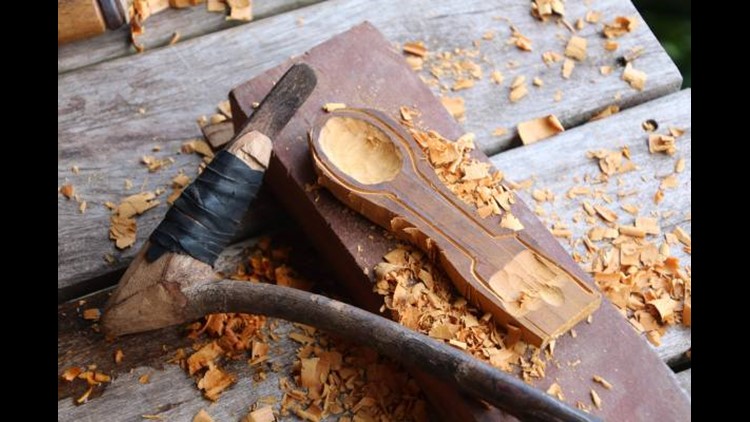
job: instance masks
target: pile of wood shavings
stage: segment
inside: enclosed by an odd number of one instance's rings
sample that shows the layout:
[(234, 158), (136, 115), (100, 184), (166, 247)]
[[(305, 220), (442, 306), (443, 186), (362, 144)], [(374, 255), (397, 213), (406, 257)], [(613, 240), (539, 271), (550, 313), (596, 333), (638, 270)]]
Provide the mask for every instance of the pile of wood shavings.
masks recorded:
[(76, 404), (82, 404), (87, 402), (96, 388), (106, 383), (111, 382), (111, 377), (108, 375), (98, 371), (96, 371), (97, 365), (93, 364), (86, 367), (71, 367), (67, 369), (62, 373), (61, 377), (64, 381), (71, 382), (77, 379), (85, 380), (88, 384), (88, 388), (81, 396), (76, 399)]
[[(301, 331), (289, 332), (289, 337), (300, 344), (293, 377), (280, 378), (280, 386), (284, 393), (280, 400), (259, 400), (245, 420), (266, 421), (269, 414), (274, 415), (267, 404), (278, 404), (276, 413), (283, 416), (294, 414), (303, 419), (316, 422), (329, 415), (340, 415), (339, 421), (370, 421), (405, 420), (427, 421), (426, 403), (415, 381), (400, 367), (367, 347), (351, 344), (308, 326), (295, 324)], [(237, 359), (249, 355), (248, 364), (255, 369), (254, 378), (258, 381), (265, 379), (267, 370), (275, 370), (275, 365), (268, 365), (270, 344), (279, 337), (272, 331), (276, 322), (257, 315), (224, 313), (210, 315), (189, 326), (188, 336), (196, 341), (191, 355), (180, 349), (171, 361), (180, 364), (188, 373), (196, 378), (197, 385), (210, 400), (218, 400), (221, 393), (236, 381), (237, 375), (228, 373), (221, 368), (222, 359)], [(270, 238), (265, 237), (251, 250), (247, 259), (238, 265), (235, 271), (229, 278), (246, 282), (268, 282), (310, 291), (314, 284), (298, 274), (289, 264), (290, 249), (285, 247), (272, 247)]]
[(475, 149), (474, 134), (468, 133), (453, 142), (443, 137), (435, 131), (423, 131), (414, 127), (412, 118), (417, 112), (402, 106), (402, 123), (406, 126), (425, 154), (440, 180), (460, 199), (465, 203), (476, 207), (478, 213), (483, 218), (493, 215), (502, 216), (500, 226), (514, 230), (523, 230), (523, 225), (511, 212), (511, 207), (515, 200), (515, 193), (503, 184), (503, 172), (495, 170), (491, 172), (491, 164), (480, 161), (471, 157), (471, 151)]
[[(138, 41), (138, 37), (144, 34), (145, 28), (144, 22), (151, 16), (169, 8), (180, 9), (195, 6), (205, 2), (207, 11), (212, 12), (225, 13), (229, 10), (227, 20), (249, 21), (253, 19), (252, 10), (252, 0), (246, 0), (134, 0), (129, 6), (128, 13), (130, 17), (130, 35), (131, 41), (136, 51), (141, 52), (145, 51), (145, 46)], [(180, 36), (179, 32), (175, 32), (169, 42), (170, 46), (179, 40)]]
[(303, 346), (297, 351), (299, 375), (294, 377), (294, 384), (287, 378), (280, 379), (280, 386), (284, 393), (281, 403), (281, 416), (293, 413), (303, 419), (316, 422), (329, 415), (340, 415), (338, 421), (382, 421), (401, 420), (427, 421), (427, 405), (415, 380), (399, 367), (381, 356), (373, 349), (349, 343), (319, 332), (312, 327), (298, 325), (304, 331), (289, 335)]
[[(573, 250), (573, 257), (592, 277), (599, 288), (638, 332), (644, 333), (650, 342), (658, 346), (668, 327), (675, 325), (691, 326), (691, 266), (680, 266), (679, 259), (672, 254), (672, 248), (680, 245), (685, 253), (691, 254), (691, 237), (684, 229), (677, 227), (670, 233), (663, 233), (658, 218), (643, 215), (639, 206), (623, 202), (618, 205), (629, 217), (616, 212), (614, 206), (618, 204), (604, 189), (610, 180), (617, 178), (620, 187), (619, 175), (637, 170), (636, 164), (632, 161), (628, 146), (616, 151), (603, 150), (589, 151), (586, 155), (598, 164), (599, 174), (585, 179), (590, 186), (577, 185), (570, 188), (562, 197), (580, 202), (581, 210), (573, 216), (573, 224), (586, 224), (587, 230), (584, 236), (576, 238), (563, 221), (554, 221), (551, 231), (557, 236), (567, 238)], [(675, 140), (685, 131), (671, 127), (668, 134), (649, 133), (648, 147), (651, 153), (675, 154)], [(678, 174), (684, 170), (685, 160), (681, 158), (675, 160), (673, 173), (663, 177), (659, 184), (654, 200), (657, 205), (664, 198), (664, 190), (678, 186)], [(548, 215), (541, 206), (551, 198), (554, 202), (554, 194), (544, 195), (542, 189), (535, 189), (531, 197), (537, 202), (535, 213), (544, 219)], [(618, 189), (616, 199), (628, 198), (634, 192)], [(651, 133), (655, 124), (644, 122), (644, 128)], [(653, 215), (669, 215), (664, 211)]]
[(525, 380), (544, 377), (546, 365), (540, 349), (520, 341), (521, 332), (517, 328), (506, 333), (499, 330), (489, 313), (483, 313), (469, 305), (457, 291), (443, 270), (430, 261), (422, 252), (407, 245), (401, 245), (384, 256), (384, 261), (375, 266), (376, 283), (373, 290), (384, 296), (384, 307), (390, 310), (394, 320), (407, 327), (445, 342), (479, 359), (508, 372), (519, 370)]

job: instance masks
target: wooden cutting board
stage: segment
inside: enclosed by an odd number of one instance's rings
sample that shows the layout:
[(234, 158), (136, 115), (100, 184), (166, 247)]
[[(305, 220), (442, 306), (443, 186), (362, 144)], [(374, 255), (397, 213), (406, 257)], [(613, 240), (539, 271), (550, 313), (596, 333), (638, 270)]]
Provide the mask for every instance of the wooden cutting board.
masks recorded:
[[(372, 223), (347, 208), (326, 191), (308, 189), (316, 180), (307, 141), (308, 131), (323, 112), (322, 104), (339, 101), (350, 106), (378, 109), (397, 119), (400, 106), (410, 106), (420, 110), (419, 126), (437, 131), (450, 139), (455, 139), (464, 132), (429, 89), (407, 65), (399, 52), (369, 23), (363, 23), (233, 89), (230, 95), (235, 128), (239, 127), (253, 111), (252, 103), (260, 102), (291, 64), (302, 61), (316, 69), (319, 84), (308, 100), (274, 142), (274, 154), (265, 180), (279, 201), (298, 222), (337, 276), (340, 284), (355, 304), (376, 314), (383, 303), (382, 297), (373, 292), (373, 266), (382, 261), (383, 255), (395, 247), (395, 240), (386, 238)], [(554, 360), (548, 363), (545, 378), (533, 384), (544, 391), (554, 382), (560, 384), (568, 403), (582, 402), (592, 407), (590, 391), (595, 388), (602, 400), (601, 410), (594, 408), (593, 412), (609, 421), (691, 420), (691, 401), (680, 388), (673, 373), (606, 299), (593, 315), (593, 322), (576, 325), (577, 338), (565, 335), (557, 340)], [(496, 409), (460, 395), (454, 386), (437, 381), (427, 374), (412, 371), (432, 403), (449, 420), (515, 420)], [(591, 279), (570, 257), (534, 214), (519, 199), (512, 211), (523, 223), (525, 240), (593, 286)], [(614, 386), (606, 391), (592, 381), (594, 375), (602, 376)], [(474, 157), (488, 163), (488, 159), (480, 150), (474, 150)]]

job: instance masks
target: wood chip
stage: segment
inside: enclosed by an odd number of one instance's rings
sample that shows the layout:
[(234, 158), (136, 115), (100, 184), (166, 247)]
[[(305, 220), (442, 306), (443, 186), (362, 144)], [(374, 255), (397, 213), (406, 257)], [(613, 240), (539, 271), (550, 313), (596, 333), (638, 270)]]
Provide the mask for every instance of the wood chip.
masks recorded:
[(541, 78), (537, 77), (535, 77), (532, 82), (534, 86), (541, 87), (543, 86), (543, 81)]
[(116, 364), (120, 364), (123, 360), (124, 358), (124, 354), (122, 350), (121, 349), (117, 349), (114, 354), (114, 360)]
[(683, 158), (679, 158), (675, 163), (674, 171), (677, 173), (682, 173), (685, 169), (685, 159)]
[(79, 367), (73, 367), (66, 369), (60, 377), (66, 381), (70, 382), (77, 378), (83, 371), (83, 368)]
[(575, 35), (570, 38), (568, 42), (564, 53), (566, 57), (580, 61), (583, 61), (586, 57), (587, 44), (587, 40), (584, 38)]
[(594, 115), (589, 121), (594, 121), (603, 119), (619, 112), (620, 110), (619, 106), (615, 105), (610, 105), (606, 107), (606, 108), (599, 112)]
[(465, 100), (461, 97), (449, 97), (443, 96), (439, 98), (443, 105), (454, 118), (458, 120), (464, 118), (465, 114)]
[(227, 6), (224, 0), (207, 0), (207, 11), (210, 12), (225, 12)]
[(230, 8), (230, 15), (225, 19), (229, 20), (250, 21), (253, 19), (252, 10), (252, 4), (250, 0), (224, 0)]
[(601, 205), (594, 205), (594, 209), (599, 216), (604, 220), (608, 222), (615, 222), (618, 218), (617, 214), (613, 211)]
[(587, 12), (585, 16), (585, 21), (588, 23), (598, 23), (601, 17), (601, 13), (597, 11), (587, 11)]
[(203, 390), (205, 397), (212, 401), (216, 401), (224, 390), (236, 381), (234, 375), (226, 373), (216, 366), (210, 361), (208, 364), (209, 369), (201, 379), (199, 380), (197, 385), (199, 389)]
[(648, 139), (649, 152), (653, 154), (660, 152), (670, 155), (674, 155), (677, 151), (676, 144), (676, 139), (670, 135), (658, 134), (650, 133)]
[(323, 110), (330, 113), (336, 110), (342, 109), (347, 107), (346, 104), (342, 103), (327, 103), (323, 105)]
[(457, 91), (470, 88), (474, 86), (474, 80), (472, 79), (460, 79), (455, 82), (451, 88), (452, 91)]
[(638, 23), (636, 16), (630, 17), (617, 16), (613, 22), (605, 25), (602, 32), (608, 38), (614, 38), (622, 36), (627, 33), (631, 32), (637, 27)]
[(592, 401), (597, 408), (600, 409), (601, 409), (602, 405), (602, 403), (601, 399), (594, 389), (590, 390), (590, 393)]
[(523, 76), (517, 76), (514, 80), (510, 88), (509, 98), (512, 103), (517, 102), (528, 94), (528, 90), (526, 84), (526, 78)]
[(683, 244), (688, 247), (691, 247), (691, 236), (680, 227), (676, 227), (673, 232), (674, 236)]
[(404, 44), (403, 48), (403, 52), (417, 56), (424, 59), (427, 55), (427, 49), (422, 41), (418, 41), (416, 42), (409, 42)]
[(490, 74), (490, 78), (492, 82), (498, 85), (502, 85), (504, 78), (502, 72), (495, 70)]
[(214, 419), (207, 413), (205, 409), (200, 409), (200, 410), (193, 418), (192, 422), (214, 422)]
[(644, 89), (647, 77), (646, 73), (642, 71), (637, 70), (633, 67), (631, 63), (627, 63), (624, 70), (622, 74), (622, 80), (623, 80), (629, 83), (631, 87), (640, 91)]
[(610, 383), (602, 377), (598, 375), (594, 375), (593, 377), (593, 381), (600, 384), (607, 389), (610, 390), (613, 388), (612, 384)]
[(564, 131), (564, 128), (557, 117), (554, 114), (524, 122), (519, 123), (517, 127), (520, 138), (525, 146), (547, 138)]
[(72, 184), (64, 184), (59, 190), (62, 195), (67, 199), (71, 199), (74, 195), (75, 194), (75, 190)]
[(94, 321), (98, 321), (100, 319), (101, 313), (99, 309), (97, 308), (88, 308), (90, 309), (85, 309), (83, 312), (83, 318), (86, 320)]
[(601, 66), (599, 69), (601, 74), (606, 76), (607, 75), (611, 74), (613, 69), (611, 66)]
[(564, 62), (563, 61), (562, 72), (562, 77), (565, 79), (569, 79), (575, 66), (575, 63), (571, 60), (566, 58)]
[(520, 220), (510, 213), (508, 212), (503, 215), (500, 225), (501, 227), (510, 229), (516, 231), (522, 230), (524, 227)]
[(557, 383), (555, 382), (550, 385), (550, 387), (546, 390), (547, 394), (549, 394), (556, 397), (559, 400), (564, 401), (565, 399), (562, 390), (561, 386)]
[(604, 49), (607, 51), (615, 51), (618, 49), (619, 45), (619, 43), (615, 41), (607, 40), (604, 43)]
[(142, 375), (138, 378), (138, 382), (141, 384), (148, 384), (150, 381), (150, 375), (151, 374), (147, 373)]
[(246, 415), (242, 422), (274, 422), (275, 418), (273, 411), (273, 407), (269, 405), (257, 409), (253, 411)]
[(492, 133), (492, 136), (502, 136), (508, 133), (508, 131), (507, 129), (502, 127), (497, 127), (499, 128), (495, 128)]

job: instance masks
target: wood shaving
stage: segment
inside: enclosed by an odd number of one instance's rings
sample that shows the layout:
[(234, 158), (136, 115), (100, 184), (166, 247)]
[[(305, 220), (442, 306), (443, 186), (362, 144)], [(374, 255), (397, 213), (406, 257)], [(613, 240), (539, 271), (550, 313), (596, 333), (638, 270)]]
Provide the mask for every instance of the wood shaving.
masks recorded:
[(604, 180), (611, 176), (626, 173), (635, 170), (636, 168), (635, 164), (629, 159), (629, 153), (626, 147), (617, 151), (601, 150), (591, 151), (587, 152), (587, 157), (598, 160), (598, 165)]
[(227, 6), (224, 0), (207, 0), (207, 6), (206, 8), (208, 12), (225, 12), (227, 7)]
[(648, 142), (649, 152), (653, 154), (658, 152), (664, 153), (668, 155), (673, 155), (677, 152), (676, 143), (676, 138), (670, 135), (658, 134), (651, 133), (648, 138)]
[(595, 406), (599, 409), (601, 409), (602, 405), (602, 401), (598, 394), (597, 394), (595, 390), (591, 389), (590, 392), (591, 399)]
[(496, 84), (498, 85), (502, 85), (504, 78), (502, 72), (496, 70), (492, 72), (491, 71), (490, 77), (491, 81)]
[(124, 358), (124, 354), (122, 350), (121, 349), (117, 349), (114, 354), (114, 360), (116, 364), (120, 364), (123, 360)]
[(543, 81), (541, 78), (537, 77), (535, 77), (532, 82), (534, 86), (541, 87), (543, 86)]
[(141, 157), (141, 162), (147, 166), (149, 172), (155, 172), (175, 162), (175, 160), (171, 157), (160, 159), (154, 156), (147, 156), (149, 155)]
[(447, 97), (443, 96), (439, 98), (443, 105), (454, 118), (458, 120), (465, 118), (465, 100), (461, 97)]
[(192, 422), (214, 422), (214, 419), (207, 413), (205, 409), (200, 409), (200, 410), (193, 418)]
[(79, 203), (79, 212), (82, 214), (84, 214), (87, 208), (87, 201), (84, 200)]
[(562, 66), (562, 77), (565, 79), (569, 79), (572, 74), (575, 64), (572, 60), (568, 59), (565, 59)]
[(549, 388), (545, 391), (549, 394), (556, 397), (558, 400), (563, 401), (565, 400), (562, 389), (559, 384), (555, 382), (551, 384)]
[(197, 383), (198, 388), (203, 391), (204, 396), (211, 401), (216, 401), (222, 392), (236, 381), (235, 376), (225, 372), (216, 366), (213, 362), (208, 362), (208, 369), (203, 377)]
[(342, 103), (327, 103), (322, 106), (323, 110), (330, 113), (336, 110), (342, 109), (347, 107), (346, 104)]
[(681, 228), (680, 227), (676, 227), (673, 232), (673, 234), (677, 239), (678, 240), (686, 246), (691, 248), (691, 236)]
[(562, 0), (533, 0), (531, 7), (531, 15), (542, 21), (546, 21), (550, 16), (564, 16), (565, 12), (564, 4)]
[(528, 94), (528, 91), (526, 83), (526, 78), (523, 76), (517, 76), (514, 80), (510, 87), (509, 98), (511, 102), (517, 102)]
[(403, 49), (404, 52), (421, 58), (425, 58), (428, 52), (422, 41), (418, 41), (416, 42), (409, 42), (404, 44)]
[(617, 105), (610, 105), (606, 107), (606, 108), (592, 116), (590, 120), (588, 121), (594, 121), (603, 119), (619, 112), (621, 108)]
[(474, 86), (474, 80), (472, 79), (458, 79), (451, 88), (452, 91), (457, 91), (470, 88)]
[(619, 43), (615, 41), (607, 40), (606, 39), (603, 46), (606, 51), (616, 51), (619, 47)]
[(60, 377), (66, 381), (71, 382), (75, 379), (83, 372), (83, 368), (79, 367), (73, 367), (66, 369)]
[(598, 23), (601, 17), (601, 12), (595, 11), (587, 11), (587, 12), (585, 16), (585, 21), (588, 23)]
[(275, 417), (273, 413), (273, 408), (269, 405), (257, 409), (253, 411), (246, 415), (242, 422), (275, 422)]
[(601, 66), (599, 69), (601, 74), (605, 76), (611, 74), (613, 69), (611, 66)]
[(250, 21), (253, 19), (252, 8), (252, 4), (251, 0), (224, 0), (228, 5), (230, 9), (230, 13), (226, 20)]
[(82, 315), (85, 320), (96, 321), (100, 319), (101, 315), (101, 311), (97, 308), (90, 308), (84, 310)]
[(517, 28), (511, 25), (511, 38), (509, 39), (509, 43), (513, 44), (520, 50), (528, 52), (532, 51), (532, 41), (519, 32)]
[(548, 51), (542, 54), (542, 56), (543, 62), (548, 65), (555, 63), (559, 61), (563, 60), (563, 56), (558, 53), (552, 51)]
[(502, 136), (507, 134), (508, 132), (507, 128), (499, 127), (497, 128), (495, 128), (492, 133), (492, 136)]
[(638, 25), (638, 21), (635, 16), (629, 17), (617, 16), (612, 23), (606, 24), (605, 25), (602, 32), (606, 38), (614, 38), (622, 36), (628, 33), (633, 31)]
[(640, 91), (644, 89), (647, 77), (646, 73), (642, 71), (637, 70), (633, 67), (631, 63), (627, 63), (624, 70), (622, 74), (622, 80), (623, 80), (629, 83), (631, 87)]
[(189, 141), (182, 144), (181, 148), (181, 152), (186, 154), (190, 154), (195, 153), (203, 157), (205, 161), (209, 162), (214, 157), (214, 153), (210, 145), (205, 141), (201, 139), (197, 139)]
[(75, 190), (72, 184), (64, 184), (59, 190), (62, 195), (67, 199), (69, 200), (74, 196), (75, 192)]
[(598, 375), (594, 375), (593, 377), (593, 381), (600, 384), (605, 388), (609, 390), (613, 388), (612, 384), (610, 383), (602, 377)]
[(684, 158), (680, 158), (675, 162), (675, 166), (674, 169), (675, 173), (682, 173), (685, 169), (685, 160)]
[(583, 61), (586, 57), (587, 43), (587, 39), (573, 35), (569, 40), (566, 47), (565, 52), (565, 56), (579, 61)]
[(138, 380), (139, 383), (143, 385), (148, 384), (150, 381), (150, 374), (146, 373), (146, 374), (141, 375)]
[(554, 115), (549, 115), (547, 116), (520, 123), (518, 124), (517, 128), (520, 138), (524, 145), (534, 143), (540, 140), (545, 139), (562, 132), (565, 130), (558, 118)]

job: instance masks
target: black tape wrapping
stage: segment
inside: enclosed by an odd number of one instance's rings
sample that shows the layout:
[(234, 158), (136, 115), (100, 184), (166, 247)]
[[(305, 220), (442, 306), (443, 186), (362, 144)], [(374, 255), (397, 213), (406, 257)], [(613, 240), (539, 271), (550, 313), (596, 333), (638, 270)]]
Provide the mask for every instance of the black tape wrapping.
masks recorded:
[(151, 244), (146, 254), (147, 262), (153, 262), (167, 251), (186, 254), (205, 263), (213, 265), (218, 256), (233, 238), (237, 231), (242, 218), (255, 198), (261, 185), (264, 172), (251, 169), (246, 163), (227, 151), (220, 151), (195, 181), (185, 189), (166, 214), (164, 219), (149, 237)]

